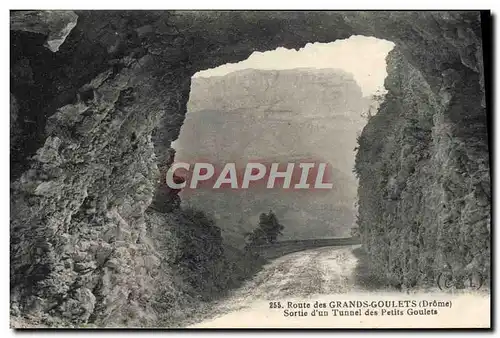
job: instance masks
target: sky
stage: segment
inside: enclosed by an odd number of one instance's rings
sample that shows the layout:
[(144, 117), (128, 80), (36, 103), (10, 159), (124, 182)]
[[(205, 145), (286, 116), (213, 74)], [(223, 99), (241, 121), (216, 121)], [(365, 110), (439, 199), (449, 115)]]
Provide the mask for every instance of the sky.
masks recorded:
[(385, 92), (383, 85), (386, 74), (386, 65), (385, 58), (390, 50), (394, 47), (394, 43), (389, 41), (370, 37), (356, 35), (349, 38), (329, 43), (309, 43), (304, 47), (297, 50), (280, 47), (273, 51), (255, 52), (247, 59), (238, 63), (228, 64), (196, 73), (193, 77), (203, 77), (222, 76), (232, 72), (247, 69), (259, 69), (274, 70), (300, 68), (338, 68), (353, 74), (355, 79), (362, 90), (364, 96), (370, 96), (378, 91)]

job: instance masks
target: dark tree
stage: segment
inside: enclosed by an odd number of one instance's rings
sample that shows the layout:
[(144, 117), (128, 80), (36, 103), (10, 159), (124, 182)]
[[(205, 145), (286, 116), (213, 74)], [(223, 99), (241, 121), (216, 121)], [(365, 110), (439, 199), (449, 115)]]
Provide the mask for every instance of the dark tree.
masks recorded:
[(284, 226), (280, 224), (275, 214), (270, 210), (268, 214), (264, 213), (260, 214), (259, 221), (259, 226), (252, 232), (246, 234), (249, 244), (258, 245), (258, 244), (275, 243), (278, 236), (283, 234), (282, 233)]

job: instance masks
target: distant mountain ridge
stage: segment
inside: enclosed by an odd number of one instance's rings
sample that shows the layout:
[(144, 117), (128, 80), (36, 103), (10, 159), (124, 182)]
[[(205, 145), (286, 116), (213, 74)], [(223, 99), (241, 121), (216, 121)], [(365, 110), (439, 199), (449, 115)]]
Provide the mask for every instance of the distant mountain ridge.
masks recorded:
[[(362, 104), (358, 101), (343, 102), (335, 99), (352, 91), (359, 91), (360, 98), (362, 94), (361, 90), (350, 73), (336, 69), (299, 68), (286, 70), (261, 70), (247, 69), (220, 76), (207, 78), (197, 77), (192, 79), (190, 99), (188, 103), (188, 112), (194, 112), (202, 110), (221, 110), (228, 112), (241, 108), (254, 108), (261, 112), (271, 109), (292, 110), (300, 103), (303, 116), (308, 116), (307, 108), (311, 112), (320, 111), (324, 114), (341, 114), (347, 111), (358, 111)], [(328, 103), (332, 106), (327, 108), (324, 103)], [(332, 100), (331, 95), (337, 96)]]
[(315, 159), (331, 164), (334, 181), (334, 189), (320, 194), (311, 192), (291, 193), (284, 190), (265, 191), (217, 192), (202, 190), (182, 195), (183, 202), (201, 208), (214, 215), (225, 236), (236, 242), (241, 242), (244, 233), (255, 227), (260, 213), (273, 209), (285, 226), (284, 239), (297, 239), (346, 236), (354, 220), (357, 182), (352, 172), (356, 139), (366, 121), (360, 114), (369, 107), (352, 75), (341, 70), (300, 68), (287, 70), (260, 70), (248, 69), (221, 76), (207, 78), (195, 77), (192, 81), (188, 113), (179, 138), (173, 145), (176, 150), (176, 161), (195, 162), (201, 159), (222, 165), (228, 162), (244, 163), (251, 160), (286, 163)]

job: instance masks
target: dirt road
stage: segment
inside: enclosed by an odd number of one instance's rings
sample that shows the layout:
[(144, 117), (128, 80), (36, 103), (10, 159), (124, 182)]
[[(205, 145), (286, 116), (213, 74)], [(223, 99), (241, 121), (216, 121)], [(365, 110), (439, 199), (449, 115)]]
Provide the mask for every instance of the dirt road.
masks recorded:
[[(357, 260), (353, 253), (356, 246), (318, 248), (286, 255), (271, 262), (256, 276), (234, 292), (227, 298), (217, 303), (206, 315), (203, 321), (189, 327), (196, 328), (364, 328), (382, 327), (389, 328), (412, 327), (416, 328), (459, 327), (489, 327), (490, 323), (488, 316), (477, 316), (477, 313), (489, 313), (490, 305), (489, 293), (482, 294), (464, 293), (440, 293), (439, 289), (411, 292), (380, 291), (376, 292), (365, 290), (356, 284), (355, 275)], [(409, 308), (387, 307), (386, 312), (378, 307), (373, 308), (363, 307), (357, 310), (357, 306), (347, 309), (348, 314), (341, 314), (334, 304), (360, 300), (377, 303), (406, 301), (414, 301), (419, 305), (421, 300), (448, 302), (454, 306), (442, 308)], [(436, 315), (422, 315), (415, 310), (435, 312)], [(379, 311), (379, 315), (374, 315), (374, 311)], [(316, 304), (325, 304), (322, 309), (320, 305)]]
[(235, 291), (231, 296), (215, 305), (214, 312), (214, 318), (192, 326), (193, 327), (252, 327), (263, 323), (258, 318), (266, 313), (263, 308), (269, 310), (269, 302), (278, 301), (282, 302), (292, 299), (311, 299), (318, 295), (333, 294), (343, 294), (356, 291), (353, 278), (353, 272), (356, 266), (357, 259), (351, 251), (357, 246), (348, 247), (328, 247), (309, 250), (286, 255), (273, 261), (251, 280)]

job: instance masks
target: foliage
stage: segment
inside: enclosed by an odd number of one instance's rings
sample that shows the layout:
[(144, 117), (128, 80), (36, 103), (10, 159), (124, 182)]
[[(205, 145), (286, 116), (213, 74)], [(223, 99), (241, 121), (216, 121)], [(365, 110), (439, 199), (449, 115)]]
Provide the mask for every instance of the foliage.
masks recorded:
[(162, 260), (162, 275), (154, 305), (157, 312), (162, 314), (161, 326), (175, 326), (179, 325), (197, 313), (196, 308), (202, 306), (200, 302), (209, 302), (217, 299), (236, 287), (255, 274), (266, 261), (262, 258), (225, 244), (220, 229), (212, 218), (202, 211), (189, 207), (184, 207), (169, 213), (152, 212), (148, 216), (151, 226), (155, 226), (154, 230), (156, 245)]
[(370, 120), (377, 112), (384, 101), (385, 99), (385, 93), (383, 93), (379, 90), (377, 90), (374, 94), (369, 97), (370, 103), (366, 111), (362, 112), (361, 115), (364, 119)]
[(350, 233), (351, 237), (359, 237), (360, 235), (359, 227), (352, 227)]
[(465, 141), (455, 134), (470, 126), (455, 125), (447, 119), (448, 112), (443, 108), (422, 75), (397, 54), (391, 51), (388, 63), (388, 77), (385, 82), (388, 92), (377, 114), (369, 120), (358, 140), (359, 149), (356, 155), (355, 172), (359, 180), (358, 194), (359, 204), (357, 221), (364, 248), (370, 257), (373, 272), (396, 288), (409, 288), (432, 284), (445, 267), (449, 267), (455, 276), (470, 270), (479, 271), (487, 280), (489, 276), (490, 236), (489, 228), (490, 218), (488, 159), (479, 150), (481, 141), (468, 137)]
[(252, 245), (256, 245), (270, 243), (275, 243), (278, 236), (283, 234), (282, 233), (284, 226), (280, 224), (275, 214), (271, 211), (268, 213), (261, 213), (259, 219), (259, 226), (252, 232), (246, 234), (248, 244)]

